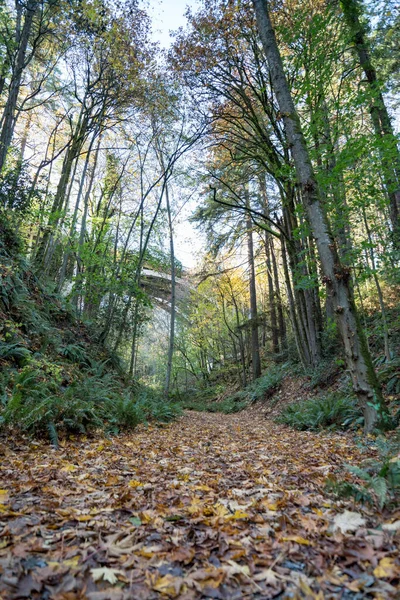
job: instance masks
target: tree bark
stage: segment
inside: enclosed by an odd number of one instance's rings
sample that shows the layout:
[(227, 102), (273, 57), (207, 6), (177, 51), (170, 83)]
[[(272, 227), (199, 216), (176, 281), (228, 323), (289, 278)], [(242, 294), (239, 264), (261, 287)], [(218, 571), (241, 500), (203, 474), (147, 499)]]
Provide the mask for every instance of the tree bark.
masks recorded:
[[(170, 392), (170, 387), (174, 348), (175, 329), (176, 309), (176, 273), (175, 262), (174, 245), (173, 228), (168, 183), (166, 183), (165, 192), (166, 203), (167, 211), (170, 242), (171, 277), (171, 298), (170, 329), (166, 377), (164, 391), (166, 397), (168, 397)], [(165, 168), (162, 160), (162, 166), (165, 171)]]
[(260, 351), (259, 345), (258, 326), (257, 299), (256, 292), (256, 284), (254, 258), (252, 223), (250, 214), (248, 213), (246, 217), (247, 244), (248, 250), (249, 278), (250, 304), (251, 334), (251, 345), (252, 367), (252, 372), (253, 380), (261, 376)]
[(278, 331), (277, 312), (276, 308), (274, 284), (273, 282), (271, 256), (269, 235), (266, 231), (265, 235), (264, 242), (266, 257), (267, 276), (268, 288), (268, 296), (270, 308), (271, 320), (272, 342), (272, 349), (274, 354), (279, 354), (279, 340)]
[(286, 329), (286, 325), (284, 316), (282, 299), (281, 295), (277, 261), (275, 252), (274, 243), (271, 235), (270, 240), (270, 248), (272, 263), (274, 283), (277, 303), (278, 320), (279, 326), (280, 348), (282, 352), (287, 349)]

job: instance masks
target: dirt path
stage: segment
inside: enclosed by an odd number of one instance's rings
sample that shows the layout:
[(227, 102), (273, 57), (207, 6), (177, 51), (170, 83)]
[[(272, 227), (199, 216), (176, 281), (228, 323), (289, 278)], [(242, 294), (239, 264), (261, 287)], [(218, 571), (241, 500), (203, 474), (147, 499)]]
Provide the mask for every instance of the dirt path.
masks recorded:
[[(399, 519), (400, 513), (390, 516), (368, 512), (346, 501), (336, 502), (323, 491), (327, 475), (336, 473), (344, 461), (357, 463), (361, 456), (347, 435), (297, 433), (249, 414), (225, 415), (190, 413), (169, 426), (145, 428), (113, 439), (95, 438), (70, 440), (57, 452), (44, 443), (5, 441), (0, 470), (0, 598), (5, 599), (23, 598), (48, 600), (107, 600), (169, 598), (193, 599), (198, 598), (234, 599), (257, 598), (381, 598), (400, 598), (396, 590), (400, 577), (399, 534), (381, 530), (382, 523)], [(334, 525), (346, 510), (357, 512), (364, 522), (345, 515), (343, 528), (354, 526), (354, 531), (343, 532)]]

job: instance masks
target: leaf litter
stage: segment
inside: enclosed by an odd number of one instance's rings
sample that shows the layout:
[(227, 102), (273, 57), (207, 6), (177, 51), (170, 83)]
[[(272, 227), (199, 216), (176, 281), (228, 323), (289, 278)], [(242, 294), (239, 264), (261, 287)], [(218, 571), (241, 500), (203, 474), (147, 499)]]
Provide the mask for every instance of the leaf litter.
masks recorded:
[(250, 598), (327, 599), (398, 598), (400, 563), (398, 548), (400, 510), (389, 513), (329, 496), (324, 487), (326, 478), (340, 472), (342, 463), (361, 463), (361, 453), (347, 434), (296, 432), (248, 413), (229, 415), (187, 412), (179, 421), (161, 427), (139, 427), (133, 432), (109, 439), (102, 437), (79, 437), (63, 441), (59, 451), (40, 441), (3, 439), (0, 472), (0, 599), (98, 600), (143, 600), (161, 598), (236, 600)]

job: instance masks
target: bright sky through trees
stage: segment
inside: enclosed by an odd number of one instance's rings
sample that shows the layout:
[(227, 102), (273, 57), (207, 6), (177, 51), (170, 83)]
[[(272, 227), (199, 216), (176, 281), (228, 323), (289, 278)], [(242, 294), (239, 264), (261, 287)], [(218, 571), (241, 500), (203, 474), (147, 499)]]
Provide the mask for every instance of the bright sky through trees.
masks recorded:
[(194, 7), (198, 4), (196, 0), (150, 0), (150, 11), (153, 21), (154, 38), (164, 47), (169, 47), (171, 40), (169, 32), (174, 31), (185, 24), (186, 20), (184, 15), (186, 11), (187, 7)]
[[(173, 40), (172, 34), (180, 27), (185, 26), (186, 20), (185, 13), (188, 7), (195, 8), (198, 4), (197, 0), (150, 0), (150, 12), (153, 22), (153, 37), (162, 47), (167, 49)], [(193, 202), (187, 202), (176, 219), (174, 224), (177, 241), (176, 242), (176, 253), (177, 257), (182, 263), (184, 267), (190, 269), (196, 266), (196, 256), (202, 249), (202, 239), (199, 233), (188, 221), (189, 216), (193, 210)]]

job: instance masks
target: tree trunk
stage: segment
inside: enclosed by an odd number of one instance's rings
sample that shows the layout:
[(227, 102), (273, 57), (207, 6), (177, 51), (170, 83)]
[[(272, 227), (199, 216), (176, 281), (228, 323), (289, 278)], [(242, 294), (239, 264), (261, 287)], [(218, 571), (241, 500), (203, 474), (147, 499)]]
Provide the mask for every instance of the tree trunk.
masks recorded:
[(381, 311), (382, 325), (385, 355), (388, 362), (391, 360), (391, 355), (389, 339), (389, 330), (386, 315), (386, 309), (382, 290), (376, 270), (376, 264), (373, 240), (365, 210), (363, 207), (363, 218), (369, 244), (369, 251), (373, 277), (377, 291), (379, 303)]
[(251, 334), (251, 345), (252, 367), (252, 372), (253, 380), (261, 376), (260, 351), (259, 345), (258, 326), (257, 299), (256, 294), (256, 284), (254, 258), (252, 224), (251, 217), (249, 212), (246, 217), (247, 244), (248, 250), (249, 278), (250, 304)]
[[(89, 181), (84, 198), (84, 203), (77, 253), (76, 259), (77, 279), (75, 286), (74, 294), (76, 294), (76, 307), (81, 317), (82, 312), (83, 290), (84, 268), (82, 257), (84, 247), (85, 237), (87, 229), (87, 220), (89, 208), (90, 195), (92, 190), (100, 149), (101, 137), (100, 135), (95, 153), (93, 165), (91, 171)], [(89, 150), (91, 150), (92, 146), (91, 144)]]
[(365, 431), (369, 432), (387, 415), (388, 411), (375, 372), (364, 334), (356, 309), (351, 286), (350, 272), (341, 263), (324, 214), (317, 183), (299, 118), (291, 94), (284, 70), (283, 64), (276, 40), (275, 33), (270, 20), (267, 0), (253, 0), (256, 13), (258, 29), (269, 67), (271, 80), (277, 99), (294, 162), (298, 181), (309, 222), (315, 239), (326, 283), (331, 295), (340, 333), (344, 344), (347, 366), (352, 378), (353, 387), (364, 413)]
[(270, 248), (272, 263), (275, 292), (276, 294), (279, 329), (280, 344), (281, 350), (286, 350), (287, 346), (286, 333), (286, 325), (284, 315), (282, 299), (281, 295), (277, 261), (275, 253), (274, 243), (272, 237), (270, 237)]
[[(320, 339), (320, 331), (318, 327), (317, 316), (317, 312), (315, 306), (314, 290), (311, 286), (311, 279), (304, 260), (307, 249), (305, 245), (306, 240), (301, 240), (295, 233), (299, 228), (295, 214), (296, 207), (288, 194), (289, 199), (285, 201), (284, 214), (284, 221), (287, 238), (287, 242), (285, 246), (288, 256), (293, 282), (293, 289), (294, 305), (296, 310), (298, 331), (300, 335), (300, 342), (302, 346), (302, 355), (305, 361), (307, 367), (315, 368), (320, 361), (321, 351), (319, 337)], [(309, 283), (305, 287), (303, 280)]]
[(283, 264), (285, 281), (288, 298), (289, 313), (297, 350), (302, 366), (306, 369), (310, 367), (310, 359), (307, 344), (303, 330), (300, 328), (297, 315), (295, 301), (292, 288), (289, 272), (288, 260), (285, 241), (283, 237), (281, 237), (282, 258)]
[(271, 320), (272, 342), (272, 349), (274, 354), (279, 354), (279, 342), (278, 329), (277, 314), (275, 298), (275, 294), (272, 273), (272, 268), (270, 246), (269, 240), (270, 236), (266, 231), (264, 242), (266, 257), (267, 274), (268, 288), (268, 296), (270, 308)]
[(34, 16), (38, 5), (38, 0), (28, 0), (25, 11), (25, 17), (23, 26), (20, 37), (16, 60), (9, 88), (7, 100), (1, 120), (0, 145), (0, 173), (2, 172), (14, 132), (16, 121), (16, 107), (21, 84), (21, 80), (23, 72), (26, 66), (26, 54)]
[[(166, 183), (165, 192), (167, 211), (170, 242), (171, 275), (171, 302), (170, 325), (169, 345), (168, 349), (167, 368), (164, 392), (166, 397), (169, 397), (174, 347), (175, 328), (176, 310), (176, 273), (175, 262), (174, 245), (173, 228), (168, 183)], [(165, 168), (162, 160), (162, 167), (165, 171)]]
[(246, 353), (245, 344), (243, 338), (243, 333), (241, 328), (239, 307), (238, 306), (236, 297), (231, 284), (230, 285), (231, 297), (233, 305), (234, 305), (236, 322), (237, 338), (238, 339), (240, 355), (242, 371), (242, 384), (244, 389), (247, 385), (246, 357)]

